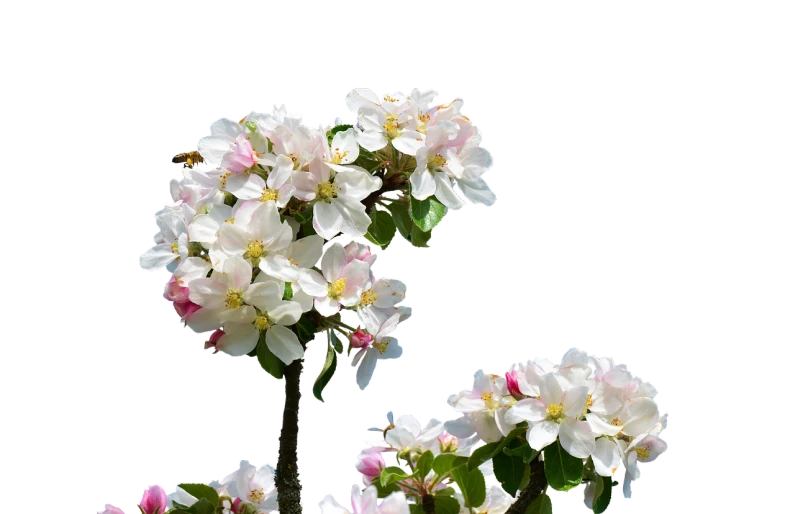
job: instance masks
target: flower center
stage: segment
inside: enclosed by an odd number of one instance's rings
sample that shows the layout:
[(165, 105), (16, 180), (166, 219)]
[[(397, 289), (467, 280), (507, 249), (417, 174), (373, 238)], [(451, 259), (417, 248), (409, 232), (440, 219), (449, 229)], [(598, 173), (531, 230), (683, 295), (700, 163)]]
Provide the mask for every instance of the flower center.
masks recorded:
[(248, 499), (254, 503), (259, 503), (263, 500), (265, 495), (263, 489), (253, 489), (248, 495)]
[(222, 189), (226, 186), (227, 180), (231, 175), (231, 173), (229, 172), (225, 172), (227, 173), (224, 173), (219, 177), (220, 189)]
[(494, 398), (493, 392), (484, 392), (480, 398), (485, 402), (487, 409), (493, 409), (498, 406), (498, 402)]
[(328, 296), (332, 299), (337, 299), (341, 296), (344, 291), (346, 287), (346, 278), (341, 278), (336, 280), (329, 284), (328, 289)]
[(441, 168), (445, 166), (447, 161), (441, 154), (437, 154), (428, 159), (428, 167), (436, 169)]
[(634, 450), (637, 454), (638, 460), (643, 461), (644, 461), (650, 457), (650, 448), (647, 446), (643, 447), (635, 447)]
[(255, 328), (260, 331), (264, 331), (269, 329), (272, 325), (270, 320), (267, 315), (268, 314), (264, 314), (257, 317), (254, 323)]
[(616, 417), (617, 418), (613, 418), (610, 423), (613, 426), (621, 426), (622, 424), (621, 420), (620, 419)]
[(257, 258), (261, 257), (264, 253), (264, 248), (261, 240), (256, 240), (248, 244), (247, 251), (246, 253), (248, 257)]
[(232, 217), (226, 220), (225, 219), (225, 223), (234, 224), (235, 219), (236, 218)]
[(384, 338), (379, 342), (373, 343), (372, 346), (374, 348), (378, 351), (383, 355), (385, 352), (391, 340), (391, 338)]
[(392, 114), (388, 114), (384, 123), (383, 127), (387, 135), (391, 139), (395, 139), (400, 136), (401, 132), (397, 116)]
[(179, 244), (176, 242), (175, 242), (171, 244), (171, 252), (178, 255), (179, 253)]
[(274, 201), (278, 198), (278, 191), (273, 189), (267, 188), (267, 187), (263, 189), (263, 192), (260, 198), (261, 202)]
[(387, 102), (394, 103), (398, 101), (398, 99), (391, 96), (392, 95), (386, 94), (383, 98), (384, 101)]
[(235, 309), (241, 307), (243, 304), (242, 295), (242, 291), (229, 290), (226, 295), (225, 304), (228, 309)]
[(345, 151), (341, 153), (340, 154), (339, 148), (335, 148), (333, 153), (331, 162), (335, 164), (340, 164), (347, 155), (349, 151)]
[(553, 419), (558, 420), (562, 415), (563, 411), (562, 404), (551, 404), (547, 406), (546, 412), (548, 416)]
[(328, 181), (318, 185), (318, 190), (317, 195), (320, 200), (328, 202), (333, 198), (336, 198), (341, 190), (339, 187)]
[(371, 289), (367, 289), (362, 293), (361, 298), (361, 305), (371, 305), (375, 303), (377, 299), (377, 294)]

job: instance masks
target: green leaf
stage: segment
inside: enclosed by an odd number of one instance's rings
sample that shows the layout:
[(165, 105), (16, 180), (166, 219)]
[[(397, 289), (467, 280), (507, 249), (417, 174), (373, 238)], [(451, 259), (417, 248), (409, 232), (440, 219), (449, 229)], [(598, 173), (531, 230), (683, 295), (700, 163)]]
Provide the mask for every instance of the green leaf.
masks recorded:
[(378, 494), (378, 498), (384, 498), (388, 496), (394, 492), (401, 491), (400, 487), (396, 484), (393, 483), (387, 486), (382, 486), (379, 480), (374, 480), (371, 485), (375, 486)]
[(374, 206), (370, 213), (371, 223), (365, 236), (370, 241), (384, 249), (388, 247), (396, 232), (396, 226), (390, 214), (384, 211), (378, 211)]
[(503, 451), (506, 455), (518, 457), (522, 458), (523, 462), (526, 464), (528, 464), (534, 460), (537, 456), (539, 452), (531, 448), (527, 442), (523, 441), (521, 445), (517, 447), (508, 448), (504, 448)]
[[(501, 484), (504, 490), (512, 496), (515, 496), (525, 476), (525, 471), (529, 466), (525, 464), (521, 456), (515, 456), (509, 455), (504, 451), (496, 453), (493, 457), (493, 466), (495, 477)], [(515, 440), (510, 444), (517, 449), (521, 449), (522, 442)]]
[[(335, 372), (337, 360), (335, 349), (330, 343), (327, 348), (327, 355), (322, 369), (315, 382), (313, 389), (313, 394), (318, 400), (323, 401), (322, 394), (323, 390), (330, 380)], [(330, 335), (333, 331), (329, 331)]]
[(412, 514), (424, 514), (423, 506), (421, 504), (417, 503), (410, 503), (409, 506), (409, 513)]
[(280, 380), (283, 376), (285, 365), (282, 361), (271, 352), (266, 343), (266, 332), (262, 332), (259, 339), (256, 349), (257, 358), (262, 368), (276, 378)]
[(410, 240), (411, 244), (416, 247), (420, 247), (427, 248), (429, 244), (427, 244), (431, 237), (431, 231), (423, 232), (420, 228), (413, 224)]
[(422, 201), (418, 200), (411, 196), (410, 199), (410, 214), (414, 224), (424, 232), (428, 232), (438, 224), (444, 216), (447, 210), (446, 206), (437, 200), (434, 195)]
[(418, 460), (416, 464), (416, 473), (418, 477), (423, 478), (427, 476), (431, 471), (433, 466), (434, 458), (433, 451), (432, 453), (430, 450), (423, 453)]
[(466, 506), (476, 508), (483, 504), (485, 500), (486, 492), (485, 480), (481, 471), (477, 468), (470, 470), (463, 466), (452, 469), (452, 477), (458, 485), (465, 500)]
[(293, 296), (293, 292), (292, 285), (290, 282), (285, 282), (284, 285), (284, 289), (283, 300), (285, 301), (289, 301), (291, 300)]
[(213, 506), (217, 507), (219, 500), (219, 496), (215, 489), (204, 484), (179, 484), (179, 487), (189, 494), (198, 499), (207, 499)]
[(584, 468), (583, 460), (572, 456), (565, 451), (561, 446), (559, 440), (548, 446), (543, 450), (545, 474), (549, 484), (553, 489), (564, 491), (570, 490), (580, 484), (582, 479)]
[(394, 224), (395, 224), (397, 229), (405, 239), (411, 241), (411, 232), (414, 225), (409, 214), (407, 206), (398, 202), (393, 202), (387, 205), (387, 208), (392, 215)]
[(499, 442), (491, 442), (493, 443), (488, 443), (474, 450), (471, 455), (467, 464), (468, 469), (472, 470), (478, 467), (493, 457), (499, 445)]
[(461, 508), (459, 503), (454, 497), (448, 496), (439, 496), (438, 494), (434, 497), (435, 503), (435, 514), (458, 514)]
[(337, 353), (341, 354), (343, 351), (343, 345), (336, 334), (334, 330), (329, 330), (329, 344), (334, 348)]
[(339, 132), (343, 132), (353, 127), (353, 125), (347, 124), (342, 124), (334, 127), (327, 132), (327, 137), (330, 145), (332, 141), (335, 134)]
[(381, 473), (380, 480), (380, 484), (384, 487), (388, 486), (397, 482), (403, 480), (412, 476), (412, 475), (407, 474), (404, 470), (399, 467), (394, 466), (390, 466), (383, 469)]
[(302, 343), (306, 343), (314, 339), (314, 335), (317, 327), (306, 315), (302, 315), (298, 322), (294, 325), (294, 329), (299, 339)]
[(313, 221), (313, 206), (309, 205), (305, 210), (294, 213), (294, 218), (300, 225), (304, 225), (308, 224), (311, 225)]
[(215, 514), (216, 508), (209, 500), (203, 498), (198, 501), (191, 506), (186, 512), (193, 514)]
[(612, 490), (612, 477), (603, 477), (599, 477), (600, 482), (598, 484), (593, 506), (593, 510), (595, 514), (602, 514), (607, 508), (611, 500)]
[(535, 499), (531, 505), (527, 508), (526, 514), (552, 514), (552, 506), (550, 498), (546, 494), (542, 494), (542, 495)]
[(467, 464), (468, 458), (449, 453), (442, 453), (434, 459), (432, 467), (433, 471), (439, 475), (444, 475), (456, 468)]

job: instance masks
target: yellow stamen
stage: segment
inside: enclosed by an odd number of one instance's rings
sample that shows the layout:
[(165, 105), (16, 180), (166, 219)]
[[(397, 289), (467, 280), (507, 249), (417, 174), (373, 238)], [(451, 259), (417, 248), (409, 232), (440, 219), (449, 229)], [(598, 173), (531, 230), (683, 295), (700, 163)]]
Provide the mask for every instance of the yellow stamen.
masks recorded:
[(274, 201), (278, 198), (278, 191), (273, 189), (267, 188), (267, 187), (263, 189), (263, 192), (260, 198), (261, 202)]
[(236, 218), (232, 217), (226, 220), (225, 219), (225, 223), (234, 224), (235, 219)]
[(265, 495), (263, 489), (257, 489), (253, 490), (249, 493), (248, 498), (251, 502), (255, 503), (259, 503), (263, 500)]
[(445, 166), (447, 161), (441, 154), (437, 154), (432, 157), (428, 159), (428, 166), (432, 168), (441, 168)]
[(383, 100), (387, 102), (394, 103), (398, 101), (398, 99), (391, 96), (391, 95), (388, 94), (383, 97)]
[(340, 278), (329, 284), (328, 289), (328, 296), (332, 299), (338, 299), (344, 291), (346, 287), (346, 278)]
[(240, 291), (229, 290), (226, 295), (225, 304), (228, 309), (235, 309), (241, 307), (243, 304), (242, 296), (242, 292)]
[(377, 294), (371, 289), (367, 289), (362, 293), (361, 298), (361, 305), (371, 305), (376, 302), (377, 298)]
[(613, 426), (621, 426), (622, 424), (621, 420), (620, 419), (616, 417), (617, 418), (613, 418), (610, 423)]
[(559, 419), (563, 413), (562, 404), (551, 404), (547, 406), (546, 412), (548, 416), (553, 419)]
[(222, 189), (226, 186), (227, 180), (231, 175), (231, 173), (230, 172), (226, 172), (219, 177), (219, 180), (221, 188)]
[(269, 329), (272, 325), (267, 315), (261, 315), (256, 318), (254, 324), (255, 328), (260, 331), (264, 331)]
[(257, 258), (261, 257), (264, 253), (264, 248), (261, 240), (256, 240), (248, 244), (247, 251), (244, 256), (252, 258)]
[(386, 337), (388, 338), (384, 338), (379, 342), (373, 343), (373, 347), (377, 350), (383, 355), (385, 352), (391, 340), (391, 338)]
[(400, 136), (402, 132), (399, 127), (398, 117), (392, 114), (388, 114), (385, 122), (383, 126), (384, 129), (390, 139), (395, 139)]
[(335, 148), (333, 153), (331, 162), (335, 164), (340, 164), (347, 155), (349, 151), (345, 151), (341, 153), (340, 154), (339, 148)]
[(326, 182), (319, 184), (318, 189), (317, 196), (320, 200), (328, 202), (333, 198), (336, 198), (341, 190), (338, 186), (329, 182)]
[(650, 457), (650, 447), (646, 446), (644, 447), (635, 447), (634, 450), (637, 454), (638, 460), (643, 461), (644, 461)]
[(179, 254), (179, 244), (176, 242), (171, 244), (171, 250), (173, 254)]

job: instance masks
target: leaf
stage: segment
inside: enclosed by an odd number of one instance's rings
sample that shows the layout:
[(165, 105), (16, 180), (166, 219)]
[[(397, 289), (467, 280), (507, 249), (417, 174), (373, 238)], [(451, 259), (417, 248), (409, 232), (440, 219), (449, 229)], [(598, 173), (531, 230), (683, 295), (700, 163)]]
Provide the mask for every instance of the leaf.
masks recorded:
[(379, 211), (374, 207), (370, 213), (371, 223), (365, 236), (370, 241), (384, 249), (388, 247), (396, 232), (396, 226), (390, 214), (384, 211)]
[[(322, 369), (315, 382), (313, 389), (313, 394), (318, 400), (323, 401), (322, 394), (323, 390), (330, 380), (335, 372), (337, 360), (335, 349), (330, 343), (327, 348), (327, 355)], [(330, 335), (333, 332), (329, 331)]]
[(434, 472), (441, 476), (460, 466), (466, 465), (469, 460), (465, 457), (449, 453), (442, 453), (435, 458), (433, 462), (432, 468)]
[(217, 507), (219, 500), (219, 496), (216, 490), (213, 488), (204, 484), (179, 484), (179, 487), (189, 494), (198, 499), (207, 499), (213, 506)]
[(396, 484), (391, 484), (387, 486), (382, 486), (379, 480), (374, 480), (371, 485), (375, 486), (378, 494), (378, 498), (384, 498), (388, 496), (394, 492), (401, 491), (400, 487)]
[(545, 474), (549, 484), (553, 489), (564, 491), (570, 490), (580, 484), (582, 479), (584, 468), (583, 460), (570, 455), (561, 447), (560, 442), (556, 440), (554, 443), (548, 446), (543, 450)]
[(394, 466), (390, 466), (383, 469), (381, 473), (380, 480), (381, 487), (385, 487), (407, 478), (411, 477), (412, 475), (407, 474), (404, 470), (399, 467)]
[(598, 477), (601, 481), (601, 487), (597, 483), (597, 490), (593, 505), (593, 510), (595, 514), (602, 514), (607, 508), (611, 500), (612, 490), (612, 477)]
[(294, 326), (294, 330), (299, 339), (302, 343), (306, 343), (314, 339), (314, 335), (317, 327), (306, 315), (302, 315), (298, 322)]
[(410, 240), (411, 244), (416, 247), (420, 247), (427, 248), (429, 244), (427, 244), (431, 237), (431, 231), (424, 232), (419, 228), (415, 225), (412, 225), (412, 230)]
[(507, 455), (521, 457), (524, 463), (528, 464), (534, 460), (537, 456), (539, 452), (531, 448), (527, 442), (524, 440), (522, 445), (517, 447), (503, 449), (503, 452)]
[(416, 466), (416, 473), (418, 477), (423, 478), (427, 476), (431, 471), (433, 466), (434, 458), (433, 451), (432, 453), (430, 450), (423, 453), (418, 460)]
[(466, 506), (475, 508), (481, 506), (485, 500), (486, 492), (485, 480), (481, 471), (477, 468), (470, 470), (463, 466), (452, 469), (452, 477), (458, 485), (465, 500)]
[(491, 442), (493, 443), (488, 443), (474, 450), (471, 455), (467, 464), (468, 469), (472, 470), (478, 467), (487, 461), (492, 458), (499, 445), (499, 442)]
[(418, 200), (412, 196), (410, 198), (410, 207), (409, 211), (414, 224), (424, 232), (428, 232), (436, 226), (446, 214), (447, 208), (433, 196), (429, 197), (424, 200)]
[(280, 379), (283, 377), (285, 365), (280, 359), (273, 354), (267, 346), (265, 336), (265, 331), (260, 336), (256, 349), (256, 356), (262, 368), (276, 378)]
[[(508, 455), (505, 451), (495, 453), (493, 457), (493, 467), (495, 476), (507, 493), (515, 497), (517, 491), (520, 487), (525, 475), (525, 470), (529, 467), (523, 460), (521, 455), (517, 456)], [(521, 449), (522, 443), (514, 440), (511, 444), (517, 448)]]
[(343, 351), (343, 345), (336, 334), (334, 330), (329, 330), (329, 342), (333, 347), (337, 353), (341, 354)]
[(311, 225), (313, 221), (313, 206), (309, 205), (305, 210), (296, 212), (295, 211), (294, 218), (301, 226), (307, 224)]
[(450, 496), (439, 496), (438, 494), (434, 497), (435, 503), (435, 514), (458, 514), (461, 508), (459, 503), (454, 497)]
[(414, 225), (409, 214), (407, 206), (398, 202), (393, 202), (387, 205), (387, 208), (392, 215), (394, 224), (395, 224), (397, 229), (405, 239), (411, 241), (411, 232)]
[(552, 506), (550, 498), (546, 494), (542, 494), (542, 495), (535, 499), (531, 505), (527, 508), (526, 514), (552, 514)]
[(284, 285), (284, 290), (283, 299), (284, 301), (288, 301), (292, 300), (293, 295), (293, 291), (292, 284), (289, 282), (285, 282)]
[(216, 508), (209, 500), (203, 498), (198, 501), (191, 506), (186, 512), (193, 514), (215, 514)]

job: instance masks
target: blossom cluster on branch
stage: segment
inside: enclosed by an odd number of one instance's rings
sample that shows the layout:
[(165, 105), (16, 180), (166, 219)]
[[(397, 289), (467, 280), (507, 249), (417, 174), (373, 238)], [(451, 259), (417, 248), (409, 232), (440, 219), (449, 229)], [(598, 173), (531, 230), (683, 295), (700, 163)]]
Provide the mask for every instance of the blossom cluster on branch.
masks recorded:
[[(391, 495), (397, 494), (413, 513), (428, 512), (428, 504), (438, 513), (455, 514), (459, 512), (501, 514), (512, 508), (517, 493), (527, 488), (531, 479), (544, 480), (535, 498), (539, 509), (551, 501), (544, 492), (548, 486), (556, 490), (567, 491), (584, 483), (585, 505), (597, 513), (604, 512), (610, 501), (618, 467), (624, 466), (623, 488), (625, 497), (630, 497), (630, 483), (640, 477), (639, 463), (653, 462), (668, 446), (659, 436), (667, 422), (667, 416), (661, 416), (654, 400), (657, 392), (651, 385), (632, 375), (624, 365), (616, 365), (610, 358), (597, 358), (572, 348), (558, 365), (542, 358), (515, 365), (505, 375), (488, 375), (478, 370), (473, 388), (451, 396), (448, 402), (462, 417), (444, 423), (433, 419), (424, 428), (412, 415), (395, 418), (389, 412), (387, 427), (370, 429), (384, 433), (384, 443), (366, 449), (359, 454), (356, 466), (366, 486), (364, 495), (391, 498), (386, 504), (392, 513), (397, 502)], [(341, 507), (329, 497), (321, 503), (323, 514), (338, 514)], [(387, 466), (388, 454), (394, 454), (397, 466)], [(362, 513), (356, 508), (358, 489), (354, 493), (354, 514)]]

